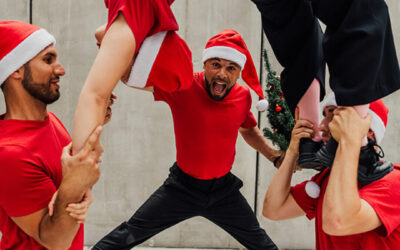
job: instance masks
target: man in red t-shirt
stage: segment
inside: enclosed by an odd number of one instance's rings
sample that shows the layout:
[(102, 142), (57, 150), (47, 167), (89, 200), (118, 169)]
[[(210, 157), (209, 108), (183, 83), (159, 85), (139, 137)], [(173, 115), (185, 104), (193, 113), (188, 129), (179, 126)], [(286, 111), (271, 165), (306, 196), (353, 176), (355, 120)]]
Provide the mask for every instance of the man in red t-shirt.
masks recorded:
[(232, 30), (224, 30), (209, 40), (203, 53), (204, 72), (194, 73), (190, 87), (183, 90), (170, 93), (161, 89), (156, 84), (153, 88), (155, 101), (164, 101), (170, 106), (173, 118), (178, 161), (171, 167), (169, 176), (164, 183), (136, 212), (131, 218), (116, 228), (96, 244), (92, 249), (128, 249), (141, 243), (156, 234), (186, 219), (196, 216), (203, 216), (224, 229), (248, 249), (278, 249), (260, 226), (251, 208), (239, 190), (243, 182), (230, 172), (234, 161), (237, 136), (239, 131), (247, 143), (260, 152), (272, 162), (279, 155), (269, 144), (257, 127), (257, 123), (251, 112), (251, 96), (248, 88), (236, 83), (239, 76), (262, 98), (263, 94), (251, 56), (240, 34)]
[[(400, 184), (398, 180), (400, 176), (399, 166), (385, 161), (378, 163), (379, 167), (373, 170), (366, 168), (358, 159), (360, 152), (361, 139), (366, 135), (372, 139), (379, 141), (382, 139), (386, 124), (388, 110), (381, 99), (370, 104), (368, 117), (364, 119), (359, 118), (352, 107), (337, 109), (334, 96), (330, 95), (324, 105), (324, 113), (325, 119), (321, 122), (320, 127), (325, 142), (332, 135), (339, 143), (334, 163), (331, 169), (325, 169), (310, 180), (291, 187), (290, 182), (298, 154), (299, 138), (310, 138), (313, 132), (311, 123), (304, 120), (298, 120), (292, 133), (292, 139), (283, 163), (271, 182), (265, 197), (263, 215), (274, 220), (280, 220), (305, 215), (310, 219), (315, 218), (316, 238), (316, 249), (396, 249), (400, 247), (400, 195), (398, 191)], [(367, 146), (373, 151), (375, 143), (370, 141)], [(362, 146), (361, 150), (368, 150)]]
[[(53, 45), (55, 41), (54, 37), (45, 30), (30, 24), (18, 21), (0, 21), (0, 82), (6, 105), (6, 113), (0, 116), (0, 228), (2, 234), (0, 249), (70, 249), (81, 250), (83, 246), (83, 223), (87, 214), (87, 208), (91, 201), (90, 189), (97, 181), (100, 173), (97, 164), (102, 153), (102, 147), (98, 141), (102, 128), (97, 128), (92, 134), (82, 150), (76, 156), (70, 156), (71, 146), (71, 138), (62, 123), (45, 107), (59, 98), (59, 80), (66, 72), (57, 59), (57, 53)], [(53, 200), (50, 213), (47, 207), (53, 196)]]

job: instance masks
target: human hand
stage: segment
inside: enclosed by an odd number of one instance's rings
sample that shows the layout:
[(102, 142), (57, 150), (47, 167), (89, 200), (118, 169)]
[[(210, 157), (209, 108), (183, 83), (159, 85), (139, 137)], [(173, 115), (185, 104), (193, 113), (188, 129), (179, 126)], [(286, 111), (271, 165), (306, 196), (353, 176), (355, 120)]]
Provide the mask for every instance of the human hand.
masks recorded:
[(98, 167), (98, 163), (101, 162), (101, 156), (103, 152), (103, 147), (100, 143), (99, 138), (103, 128), (102, 126), (98, 126), (92, 133), (89, 137), (84, 146), (78, 153), (73, 156), (71, 154), (72, 145), (71, 143), (63, 149), (61, 160), (63, 176), (62, 185), (67, 186), (72, 189), (77, 189), (83, 192), (88, 189), (92, 187), (97, 181), (100, 175), (100, 171)]
[(81, 202), (77, 203), (71, 203), (67, 205), (66, 211), (69, 212), (69, 215), (76, 220), (78, 224), (83, 223), (84, 223), (87, 217), (88, 213), (88, 209), (90, 205), (93, 201), (93, 197), (91, 191), (91, 189), (88, 189), (85, 193), (83, 198)]
[(112, 111), (111, 107), (114, 103), (114, 102), (117, 98), (116, 94), (113, 92), (110, 97), (110, 98), (108, 102), (106, 113), (104, 120), (103, 125), (107, 124), (111, 119), (112, 115)]
[(329, 124), (329, 128), (332, 135), (336, 141), (340, 143), (340, 141), (345, 140), (352, 142), (361, 143), (363, 137), (367, 135), (368, 132), (371, 125), (372, 118), (372, 114), (367, 114), (366, 118), (360, 118), (359, 114), (356, 111), (353, 107), (342, 107), (334, 110), (334, 116), (332, 120)]
[(48, 209), (49, 211), (48, 213), (50, 217), (54, 214), (54, 207), (55, 201), (57, 197), (58, 191), (56, 191), (53, 195), (48, 205)]
[(291, 154), (298, 155), (299, 153), (299, 149), (300, 139), (303, 138), (312, 138), (314, 134), (313, 128), (313, 124), (310, 122), (306, 120), (300, 120), (298, 119), (299, 113), (299, 108), (297, 107), (295, 111), (295, 117), (296, 123), (292, 131), (290, 143), (287, 151), (286, 154), (293, 153)]

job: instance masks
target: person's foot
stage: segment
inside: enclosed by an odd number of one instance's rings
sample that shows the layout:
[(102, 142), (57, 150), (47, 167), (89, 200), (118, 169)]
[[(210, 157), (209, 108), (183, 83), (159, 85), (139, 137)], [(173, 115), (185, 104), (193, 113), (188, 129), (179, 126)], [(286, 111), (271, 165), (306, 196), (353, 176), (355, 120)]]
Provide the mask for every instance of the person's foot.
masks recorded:
[(330, 138), (326, 144), (322, 146), (318, 152), (316, 152), (316, 157), (319, 162), (325, 167), (331, 167), (333, 163), (338, 145), (338, 143), (332, 138)]
[(298, 163), (300, 168), (307, 169), (314, 169), (318, 171), (322, 170), (325, 168), (316, 157), (316, 153), (320, 150), (323, 145), (323, 141), (314, 141), (308, 138), (302, 138), (300, 142), (299, 151), (299, 156)]
[[(358, 180), (361, 185), (366, 185), (383, 177), (388, 173), (393, 170), (393, 166), (390, 162), (386, 161), (380, 161), (380, 158), (383, 158), (384, 156), (383, 150), (378, 146), (374, 140), (368, 139), (368, 144), (362, 147), (360, 151), (359, 163), (358, 170)], [(377, 148), (379, 148), (379, 152), (377, 152)]]

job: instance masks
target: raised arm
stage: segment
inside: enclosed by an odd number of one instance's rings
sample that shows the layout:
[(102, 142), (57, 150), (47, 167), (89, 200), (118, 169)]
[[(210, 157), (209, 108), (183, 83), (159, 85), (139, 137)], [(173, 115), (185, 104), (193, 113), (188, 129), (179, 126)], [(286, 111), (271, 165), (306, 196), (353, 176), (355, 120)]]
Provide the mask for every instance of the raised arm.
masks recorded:
[(83, 87), (79, 99), (75, 115), (74, 121), (72, 138), (73, 142), (73, 154), (77, 153), (83, 146), (89, 135), (97, 126), (103, 124), (106, 111), (107, 104), (113, 89), (129, 67), (132, 62), (136, 46), (134, 36), (122, 14), (121, 13), (110, 26), (103, 39), (98, 53)]
[(263, 135), (259, 128), (256, 126), (252, 128), (242, 128), (242, 126), (239, 130), (242, 136), (247, 143), (248, 144), (266, 157), (269, 161), (274, 162), (274, 161), (279, 154), (279, 151), (275, 150), (268, 141)]
[[(277, 172), (270, 183), (264, 199), (263, 214), (266, 217), (272, 220), (281, 220), (305, 215), (305, 213), (296, 202), (290, 192), (291, 185), (290, 187), (292, 177), (296, 164), (299, 152), (299, 143), (301, 138), (310, 138), (313, 132), (312, 127), (312, 123), (304, 120), (297, 120), (292, 132), (290, 144), (283, 161)], [(297, 110), (295, 114), (299, 114)]]
[(365, 119), (361, 119), (354, 109), (350, 107), (335, 110), (334, 117), (329, 126), (332, 135), (339, 143), (323, 202), (323, 229), (327, 234), (334, 235), (346, 235), (362, 233), (372, 230), (383, 225), (375, 211), (368, 203), (360, 198), (358, 191), (357, 176), (361, 143), (362, 138), (366, 135), (370, 127), (371, 119), (371, 114)]
[(68, 249), (72, 242), (80, 226), (74, 218), (70, 216), (66, 208), (68, 204), (81, 201), (84, 193), (87, 190), (96, 183), (99, 177), (100, 173), (97, 163), (103, 151), (102, 147), (98, 142), (101, 128), (97, 128), (89, 138), (83, 149), (77, 154), (73, 156), (70, 155), (71, 148), (71, 144), (64, 148), (61, 161), (63, 169), (63, 179), (58, 191), (54, 206), (54, 213), (52, 217), (48, 213), (48, 208), (44, 208), (26, 216), (16, 217), (11, 218), (25, 233), (29, 235), (42, 245), (50, 249)]

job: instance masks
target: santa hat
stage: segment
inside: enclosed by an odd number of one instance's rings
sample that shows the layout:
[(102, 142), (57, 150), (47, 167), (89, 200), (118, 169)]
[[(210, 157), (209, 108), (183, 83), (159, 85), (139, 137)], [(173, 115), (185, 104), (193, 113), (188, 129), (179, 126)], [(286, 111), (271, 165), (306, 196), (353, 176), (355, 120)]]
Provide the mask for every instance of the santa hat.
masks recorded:
[(48, 46), (55, 43), (55, 38), (45, 30), (33, 25), (19, 21), (0, 21), (0, 85), (15, 71), (33, 58), (44, 49)]
[(162, 31), (146, 38), (142, 43), (138, 52), (128, 80), (126, 84), (131, 87), (137, 87), (142, 88), (156, 86), (164, 91), (169, 92), (184, 89), (189, 87), (193, 80), (193, 68), (190, 50), (184, 40), (179, 37), (174, 31)]
[[(374, 132), (377, 144), (380, 144), (384, 136), (387, 124), (388, 112), (389, 112), (387, 107), (382, 100), (383, 99), (379, 99), (375, 101), (371, 103), (370, 102), (368, 113), (372, 114), (373, 117), (372, 120), (370, 129)], [(326, 108), (328, 106), (337, 106), (337, 102), (336, 101), (334, 92), (331, 92), (327, 97), (323, 103), (322, 105), (322, 109)]]
[(336, 101), (334, 92), (331, 92), (326, 98), (322, 104), (322, 109), (323, 111), (326, 107), (331, 106), (336, 106), (336, 107), (338, 106)]
[(209, 39), (203, 52), (203, 57), (202, 59), (203, 63), (212, 58), (221, 58), (227, 60), (233, 61), (241, 67), (242, 79), (249, 87), (255, 91), (260, 98), (264, 99), (264, 96), (252, 58), (244, 41), (240, 34), (233, 30), (224, 30)]
[(371, 130), (374, 132), (377, 144), (380, 144), (384, 136), (387, 124), (388, 114), (389, 111), (387, 106), (384, 103), (382, 99), (379, 99), (375, 101), (371, 103), (370, 102), (368, 113), (372, 114), (373, 118), (371, 124)]

